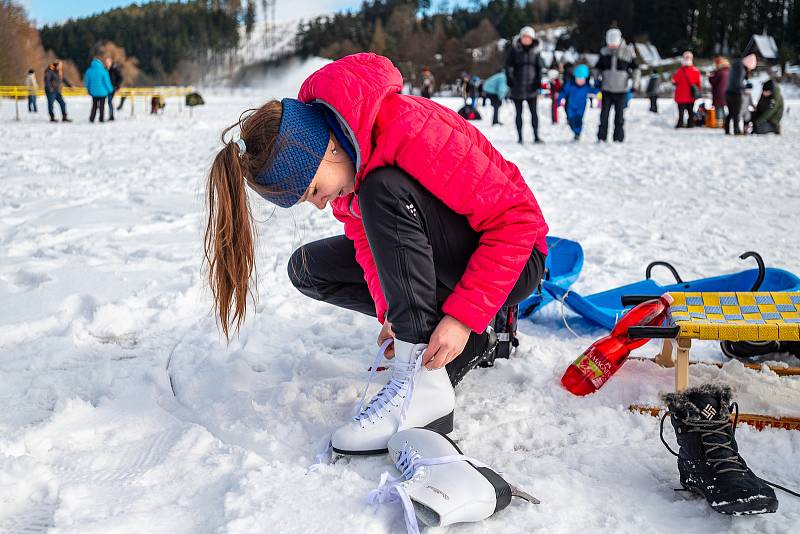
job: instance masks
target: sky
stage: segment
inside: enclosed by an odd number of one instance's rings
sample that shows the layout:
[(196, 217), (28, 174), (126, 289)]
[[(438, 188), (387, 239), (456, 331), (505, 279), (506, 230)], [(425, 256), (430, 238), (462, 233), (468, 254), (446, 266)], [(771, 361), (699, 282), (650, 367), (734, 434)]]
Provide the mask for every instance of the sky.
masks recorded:
[[(30, 18), (36, 21), (37, 26), (62, 22), (70, 18), (78, 18), (87, 16), (114, 8), (137, 3), (146, 3), (146, 1), (133, 2), (132, 0), (80, 0), (76, 1), (62, 0), (16, 0), (26, 7)], [(299, 18), (308, 18), (317, 15), (356, 7), (361, 4), (361, 0), (278, 0), (276, 10), (276, 19), (281, 20)]]

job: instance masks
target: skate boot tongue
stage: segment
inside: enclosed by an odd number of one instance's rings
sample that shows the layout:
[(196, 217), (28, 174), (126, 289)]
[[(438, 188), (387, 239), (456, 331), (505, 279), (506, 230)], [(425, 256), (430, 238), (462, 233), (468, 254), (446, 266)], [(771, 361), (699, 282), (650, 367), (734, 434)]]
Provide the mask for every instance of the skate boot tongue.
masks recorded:
[(422, 356), (427, 345), (423, 344), (414, 344), (398, 340), (393, 341), (395, 355), (393, 359), (394, 363), (412, 364), (416, 362), (417, 358)]

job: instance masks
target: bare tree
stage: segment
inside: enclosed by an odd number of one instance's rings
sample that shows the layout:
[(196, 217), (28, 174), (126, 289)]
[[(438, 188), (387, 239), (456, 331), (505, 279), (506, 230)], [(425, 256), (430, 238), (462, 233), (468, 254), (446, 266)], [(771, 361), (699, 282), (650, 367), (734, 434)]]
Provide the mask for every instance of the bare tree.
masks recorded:
[(138, 65), (138, 60), (134, 57), (128, 57), (124, 48), (120, 47), (110, 40), (101, 45), (100, 49), (103, 57), (109, 57), (120, 66), (125, 81), (130, 85), (135, 84), (139, 76), (140, 72)]

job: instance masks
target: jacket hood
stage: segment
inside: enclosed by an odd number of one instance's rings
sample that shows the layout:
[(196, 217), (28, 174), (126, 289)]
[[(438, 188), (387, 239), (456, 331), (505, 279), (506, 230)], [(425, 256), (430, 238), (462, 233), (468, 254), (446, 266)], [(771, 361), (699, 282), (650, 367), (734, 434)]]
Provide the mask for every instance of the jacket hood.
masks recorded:
[(382, 103), (387, 96), (401, 91), (403, 83), (402, 75), (389, 59), (372, 53), (359, 53), (346, 57), (322, 67), (306, 79), (299, 92), (298, 99), (307, 103), (320, 103), (331, 109), (356, 150), (357, 159), (355, 163), (357, 180), (366, 163), (372, 155), (372, 131)]
[[(523, 46), (519, 40), (519, 34), (512, 39), (512, 47), (513, 47), (519, 50), (523, 50)], [(541, 42), (538, 38), (534, 38), (531, 47), (534, 51), (540, 51), (541, 46)]]
[(632, 48), (634, 47), (628, 45), (623, 38), (620, 45), (617, 49), (612, 49), (607, 46), (603, 47), (600, 53), (604, 55), (617, 55), (617, 57), (626, 61), (629, 61), (635, 58), (635, 53)]

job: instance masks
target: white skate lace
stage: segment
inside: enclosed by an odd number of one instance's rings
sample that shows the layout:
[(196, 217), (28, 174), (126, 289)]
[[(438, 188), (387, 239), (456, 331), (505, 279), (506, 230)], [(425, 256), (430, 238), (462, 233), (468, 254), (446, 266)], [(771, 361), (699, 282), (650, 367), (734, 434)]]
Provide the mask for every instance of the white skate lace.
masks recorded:
[[(354, 407), (353, 414), (353, 420), (360, 421), (367, 418), (373, 423), (375, 417), (382, 408), (389, 404), (399, 406), (392, 401), (400, 394), (404, 383), (408, 381), (408, 387), (400, 413), (398, 430), (402, 429), (402, 425), (405, 419), (407, 407), (413, 394), (414, 378), (420, 368), (423, 358), (418, 356), (414, 363), (395, 362), (391, 380), (376, 395), (366, 407), (362, 409), (369, 387), (378, 370), (378, 365), (382, 360), (389, 345), (393, 343), (393, 339), (389, 338), (383, 342), (378, 350), (374, 361), (370, 369), (370, 374), (365, 388), (361, 398)], [(332, 445), (331, 436), (328, 440), (324, 450), (317, 454), (313, 464), (309, 466), (306, 474), (317, 470), (321, 465), (329, 463), (332, 455)]]
[(378, 487), (369, 493), (367, 499), (370, 504), (394, 503), (399, 502), (403, 505), (406, 526), (408, 534), (419, 534), (419, 529), (413, 505), (403, 483), (413, 479), (423, 467), (465, 461), (475, 466), (494, 470), (489, 466), (473, 458), (460, 454), (449, 455), (435, 458), (424, 458), (407, 441), (398, 453), (395, 464), (401, 474), (395, 477), (386, 472), (382, 473)]
[[(400, 413), (398, 430), (401, 430), (405, 420), (407, 408), (412, 397), (416, 375), (421, 366), (423, 358), (418, 354), (412, 362), (400, 362), (395, 360), (390, 380), (372, 399), (366, 407), (362, 407), (372, 381), (377, 372), (378, 365), (385, 356), (385, 351), (392, 342), (391, 338), (383, 342), (371, 367), (371, 372), (361, 398), (354, 408), (353, 420), (360, 421), (367, 419), (374, 424), (384, 409), (390, 406), (400, 409)], [(404, 399), (401, 405), (396, 402), (398, 396)], [(406, 383), (408, 386), (405, 395), (401, 394)]]

